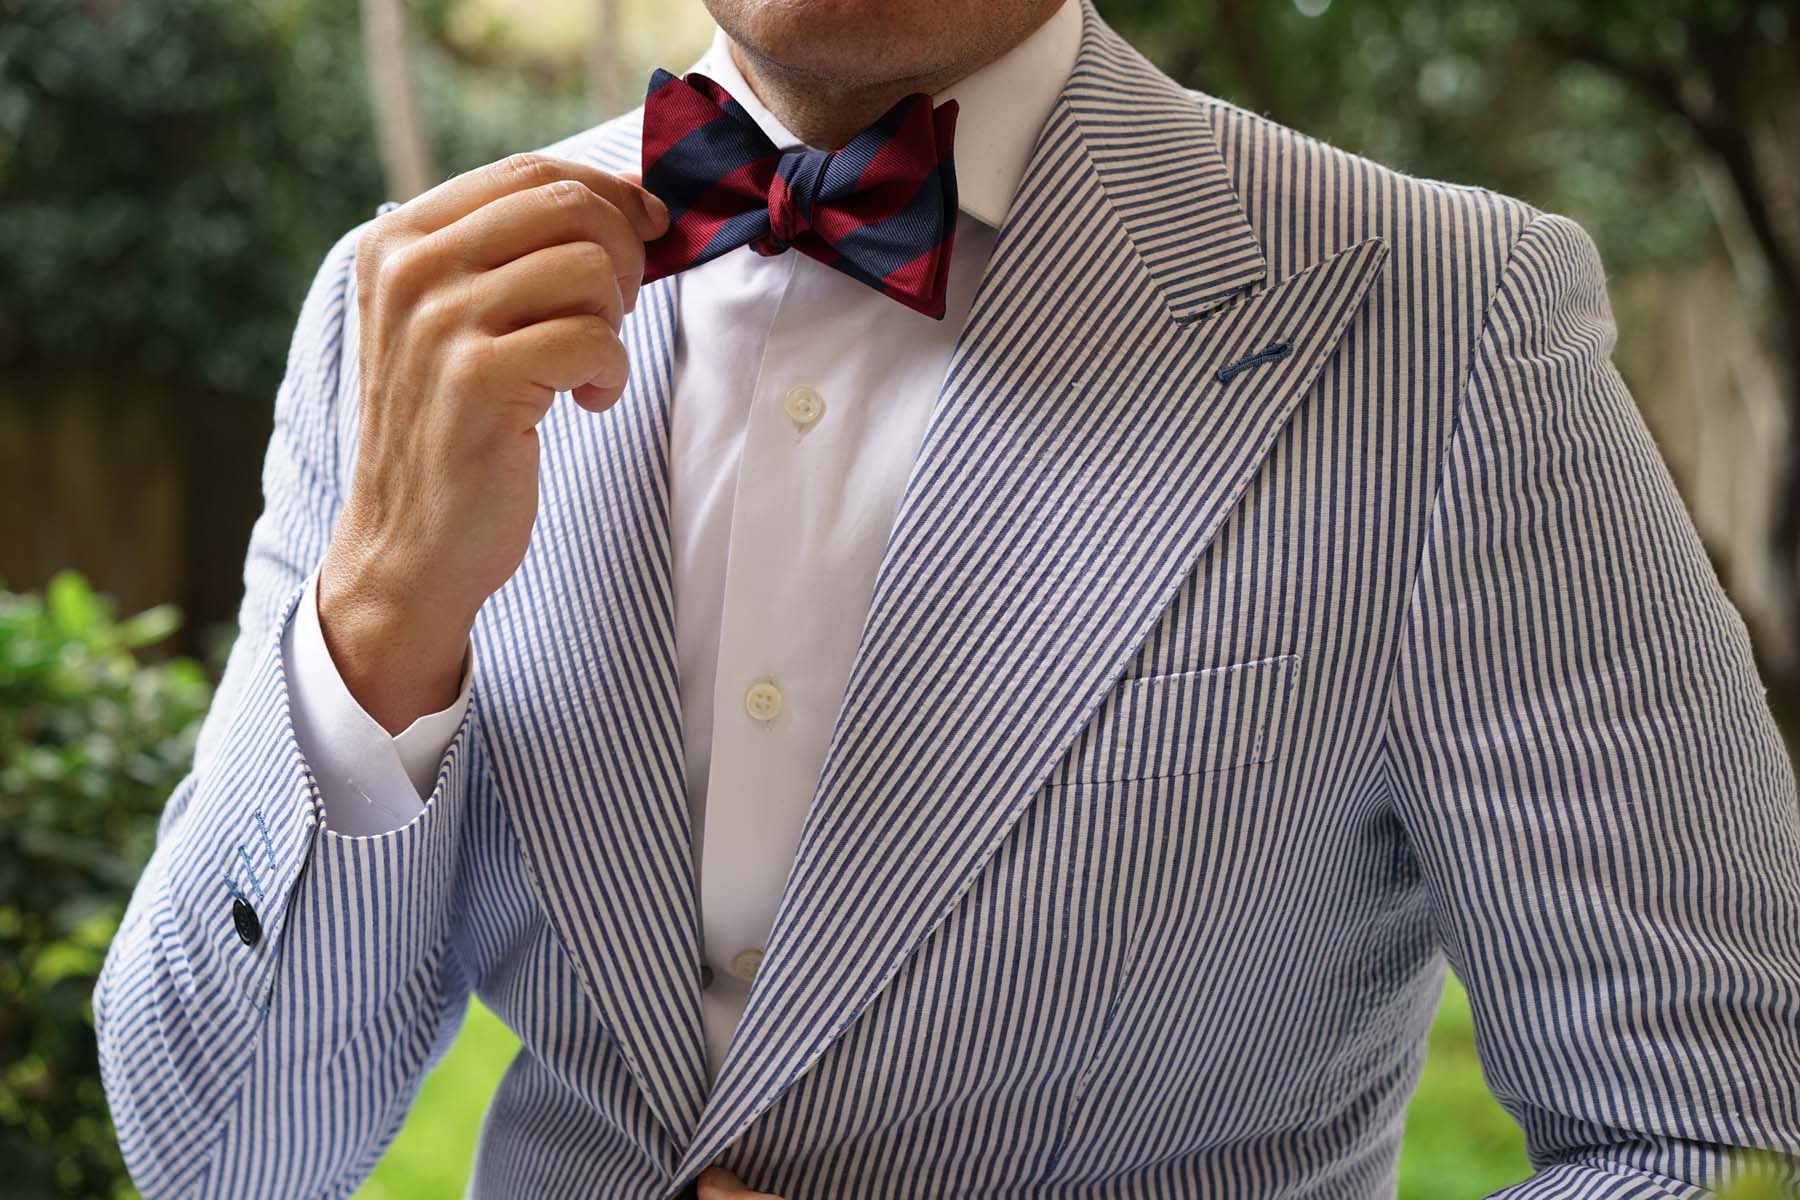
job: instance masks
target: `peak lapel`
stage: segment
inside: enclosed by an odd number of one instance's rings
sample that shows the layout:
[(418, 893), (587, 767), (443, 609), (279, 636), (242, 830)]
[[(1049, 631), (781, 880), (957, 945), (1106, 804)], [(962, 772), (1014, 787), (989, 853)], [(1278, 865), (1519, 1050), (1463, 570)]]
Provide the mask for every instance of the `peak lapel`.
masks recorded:
[(1146, 64), (1084, 5), (1086, 26), (1075, 71), (1042, 136), (982, 283), (900, 506), (821, 776), (746, 1012), (673, 1185), (690, 1180), (829, 1048), (953, 907), (1091, 717), (1227, 515), (1339, 338), (1387, 255), (1383, 242), (1366, 241), (1260, 291), (1265, 259), (1231, 187), (1204, 109)]
[(687, 1144), (705, 1096), (705, 1071), (698, 984), (699, 941), (685, 794), (672, 598), (667, 470), (668, 423), (677, 279), (646, 285), (624, 327), (633, 376), (622, 399), (603, 414), (591, 414), (560, 398), (540, 427), (540, 509), (529, 552), (516, 575), (485, 606), (476, 632), (485, 685), (478, 694), (481, 728), (522, 857), (544, 912), (675, 1150)]

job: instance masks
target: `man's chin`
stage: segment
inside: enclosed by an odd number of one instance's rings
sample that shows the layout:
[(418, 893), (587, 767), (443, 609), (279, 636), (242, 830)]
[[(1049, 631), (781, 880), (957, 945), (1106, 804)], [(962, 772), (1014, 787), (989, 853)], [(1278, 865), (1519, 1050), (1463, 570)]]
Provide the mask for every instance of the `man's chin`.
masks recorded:
[(955, 45), (939, 45), (948, 40), (942, 17), (934, 15), (930, 6), (882, 0), (708, 0), (715, 19), (733, 40), (757, 59), (792, 76), (816, 76), (823, 80), (880, 83), (933, 75), (956, 58)]

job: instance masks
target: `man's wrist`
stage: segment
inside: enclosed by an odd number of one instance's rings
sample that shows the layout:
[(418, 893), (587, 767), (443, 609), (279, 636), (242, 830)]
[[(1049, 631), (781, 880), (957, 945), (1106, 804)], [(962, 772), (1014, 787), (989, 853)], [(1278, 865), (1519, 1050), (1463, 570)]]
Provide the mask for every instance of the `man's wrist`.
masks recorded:
[(418, 718), (450, 707), (460, 694), (473, 618), (461, 619), (440, 607), (401, 605), (384, 589), (362, 586), (328, 561), (320, 570), (317, 598), (320, 629), (334, 665), (354, 700), (392, 736), (403, 732)]

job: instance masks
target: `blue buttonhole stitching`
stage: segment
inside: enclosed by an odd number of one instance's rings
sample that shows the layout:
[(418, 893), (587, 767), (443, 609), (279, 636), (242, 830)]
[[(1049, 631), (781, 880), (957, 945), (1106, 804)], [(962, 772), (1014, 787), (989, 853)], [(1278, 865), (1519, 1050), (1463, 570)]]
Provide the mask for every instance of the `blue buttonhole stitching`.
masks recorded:
[(270, 834), (263, 816), (259, 810), (254, 810), (252, 814), (260, 831), (270, 867), (274, 869), (276, 865), (276, 859)]
[(230, 869), (222, 869), (222, 874), (227, 887), (234, 899), (244, 900), (248, 904), (248, 899), (241, 892), (231, 874)]
[(1254, 367), (1265, 363), (1277, 361), (1288, 356), (1293, 350), (1291, 341), (1283, 339), (1239, 361), (1220, 368), (1217, 373), (1217, 378), (1220, 383), (1227, 383), (1236, 376)]
[(244, 844), (240, 842), (237, 846), (239, 857), (245, 865), (250, 883), (255, 892), (258, 899), (264, 899), (264, 894), (259, 882), (256, 877), (255, 867)]

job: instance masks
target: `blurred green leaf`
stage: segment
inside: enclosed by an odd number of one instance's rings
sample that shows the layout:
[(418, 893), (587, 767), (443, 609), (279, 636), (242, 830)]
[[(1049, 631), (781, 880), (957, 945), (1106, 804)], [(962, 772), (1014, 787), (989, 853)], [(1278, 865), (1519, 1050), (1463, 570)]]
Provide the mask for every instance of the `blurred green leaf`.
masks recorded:
[(46, 590), (48, 610), (57, 631), (71, 638), (73, 644), (81, 644), (76, 640), (91, 637), (96, 628), (104, 618), (104, 609), (82, 575), (72, 571), (61, 571), (52, 578)]
[(41, 594), (0, 592), (0, 1065), (0, 1154), (10, 1166), (6, 1194), (39, 1197), (85, 1197), (130, 1194), (98, 1082), (90, 994), (106, 949), (154, 840), (155, 817), (188, 768), (198, 727), (212, 694), (203, 668), (187, 659), (141, 664), (131, 650), (169, 635), (180, 618), (167, 606), (116, 622), (111, 604), (75, 572), (57, 574)]
[(175, 633), (181, 623), (181, 612), (176, 606), (165, 604), (149, 609), (121, 623), (118, 628), (121, 644), (132, 649), (139, 649), (159, 642)]

